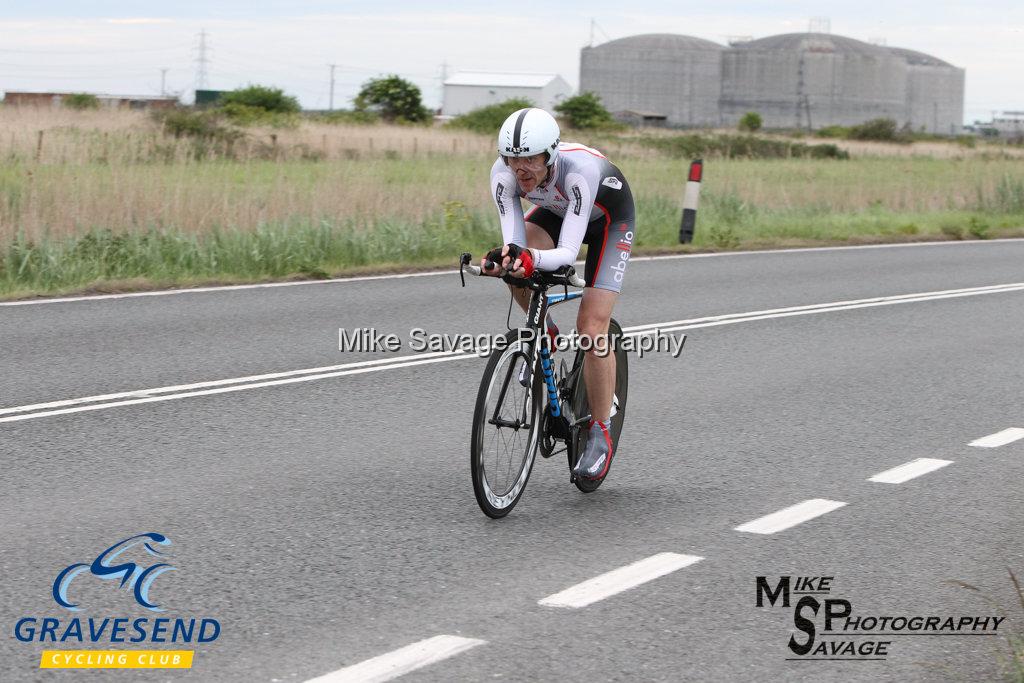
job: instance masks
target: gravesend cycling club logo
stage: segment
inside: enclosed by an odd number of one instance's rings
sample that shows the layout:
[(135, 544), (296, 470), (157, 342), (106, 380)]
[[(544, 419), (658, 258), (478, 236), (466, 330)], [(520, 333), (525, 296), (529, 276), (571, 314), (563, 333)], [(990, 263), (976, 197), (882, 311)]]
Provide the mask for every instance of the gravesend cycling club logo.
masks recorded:
[(171, 542), (167, 537), (156, 533), (147, 533), (132, 537), (115, 544), (98, 555), (91, 564), (79, 563), (70, 565), (58, 574), (52, 589), (54, 600), (61, 606), (73, 611), (80, 611), (80, 607), (69, 602), (67, 595), (68, 588), (75, 577), (86, 571), (103, 580), (120, 580), (119, 588), (127, 586), (132, 590), (136, 601), (144, 607), (153, 611), (165, 611), (149, 601), (148, 593), (152, 583), (162, 573), (176, 568), (165, 562), (160, 562), (144, 567), (133, 562), (124, 562), (114, 565), (120, 555), (133, 547), (141, 545), (150, 556), (160, 557), (163, 553), (154, 546), (170, 546)]
[[(89, 562), (76, 562), (61, 568), (49, 589), (57, 605), (73, 614), (89, 608), (71, 596), (76, 592), (81, 593), (85, 582), (90, 579), (111, 583), (134, 603), (155, 614), (166, 611), (151, 593), (157, 578), (178, 568), (169, 561), (171, 540), (163, 534), (151, 532), (129, 537), (108, 547)], [(125, 643), (165, 644), (212, 643), (221, 635), (220, 621), (209, 617), (138, 617), (103, 615), (97, 616), (65, 618), (48, 616), (25, 616), (17, 621), (14, 631), (16, 640), (26, 643), (120, 644)], [(39, 668), (191, 668), (194, 650), (161, 649), (148, 650), (91, 649), (87, 650), (43, 650)]]
[(850, 600), (832, 596), (834, 576), (780, 576), (773, 589), (767, 576), (757, 576), (756, 581), (756, 606), (791, 607), (791, 596), (799, 596), (792, 605), (794, 626), (798, 632), (790, 636), (787, 644), (790, 661), (883, 661), (888, 658), (896, 638), (920, 635), (969, 636), (996, 636), (1005, 617), (902, 614), (863, 615), (855, 613)]

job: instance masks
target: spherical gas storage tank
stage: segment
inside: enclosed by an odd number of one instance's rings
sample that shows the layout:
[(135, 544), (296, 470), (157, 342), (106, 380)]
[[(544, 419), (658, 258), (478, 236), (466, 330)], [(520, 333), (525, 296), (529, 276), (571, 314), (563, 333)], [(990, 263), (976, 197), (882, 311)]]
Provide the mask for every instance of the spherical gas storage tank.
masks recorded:
[(874, 118), (891, 118), (901, 123), (906, 119), (908, 68), (906, 60), (889, 49), (842, 36), (818, 33), (793, 33), (773, 36), (732, 45), (723, 55), (721, 102), (722, 124), (734, 126), (746, 111), (755, 111), (761, 114), (766, 128), (819, 128), (829, 125), (855, 125)]
[(908, 123), (913, 130), (946, 135), (962, 133), (965, 80), (965, 71), (933, 56), (906, 48), (890, 47), (890, 51), (906, 61), (908, 68), (907, 111), (904, 123)]
[(721, 59), (724, 47), (708, 40), (679, 34), (645, 34), (618, 39), (593, 47), (583, 47), (581, 55), (580, 78), (580, 92), (593, 92), (600, 96), (606, 108), (614, 114), (627, 111), (665, 115), (669, 126), (713, 126), (719, 123), (718, 103), (720, 91)]

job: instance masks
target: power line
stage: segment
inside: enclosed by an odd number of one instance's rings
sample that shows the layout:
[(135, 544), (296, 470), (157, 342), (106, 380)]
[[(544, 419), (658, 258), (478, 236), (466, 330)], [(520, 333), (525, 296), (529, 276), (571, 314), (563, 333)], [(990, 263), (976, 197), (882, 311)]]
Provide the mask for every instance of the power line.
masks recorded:
[(196, 60), (197, 67), (196, 78), (196, 89), (206, 89), (208, 86), (208, 69), (209, 59), (207, 55), (208, 46), (206, 41), (207, 33), (203, 28), (199, 35), (198, 56)]

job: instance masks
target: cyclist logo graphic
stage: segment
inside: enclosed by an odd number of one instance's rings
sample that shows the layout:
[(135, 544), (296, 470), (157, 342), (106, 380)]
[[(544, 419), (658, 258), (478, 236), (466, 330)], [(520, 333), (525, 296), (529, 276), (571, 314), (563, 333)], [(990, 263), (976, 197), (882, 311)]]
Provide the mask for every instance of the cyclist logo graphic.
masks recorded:
[(160, 533), (145, 533), (120, 541), (99, 554), (91, 564), (79, 563), (70, 565), (59, 573), (53, 585), (52, 592), (54, 600), (60, 605), (71, 611), (78, 611), (82, 609), (68, 600), (67, 591), (73, 579), (86, 571), (103, 580), (121, 579), (119, 587), (127, 586), (132, 589), (135, 600), (142, 606), (153, 611), (165, 611), (156, 604), (151, 602), (148, 594), (153, 581), (163, 572), (175, 570), (169, 563), (161, 562), (145, 567), (133, 562), (116, 563), (118, 557), (131, 548), (141, 545), (150, 556), (159, 557), (164, 554), (154, 546), (171, 546), (171, 541)]

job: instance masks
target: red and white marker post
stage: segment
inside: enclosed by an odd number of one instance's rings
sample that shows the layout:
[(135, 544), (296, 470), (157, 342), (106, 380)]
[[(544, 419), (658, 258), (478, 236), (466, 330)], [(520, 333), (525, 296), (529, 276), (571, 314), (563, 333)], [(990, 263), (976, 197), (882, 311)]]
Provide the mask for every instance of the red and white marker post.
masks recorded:
[(683, 210), (679, 235), (679, 243), (691, 243), (693, 239), (699, 198), (700, 186), (702, 176), (703, 162), (700, 158), (691, 162), (688, 179), (684, 193)]

